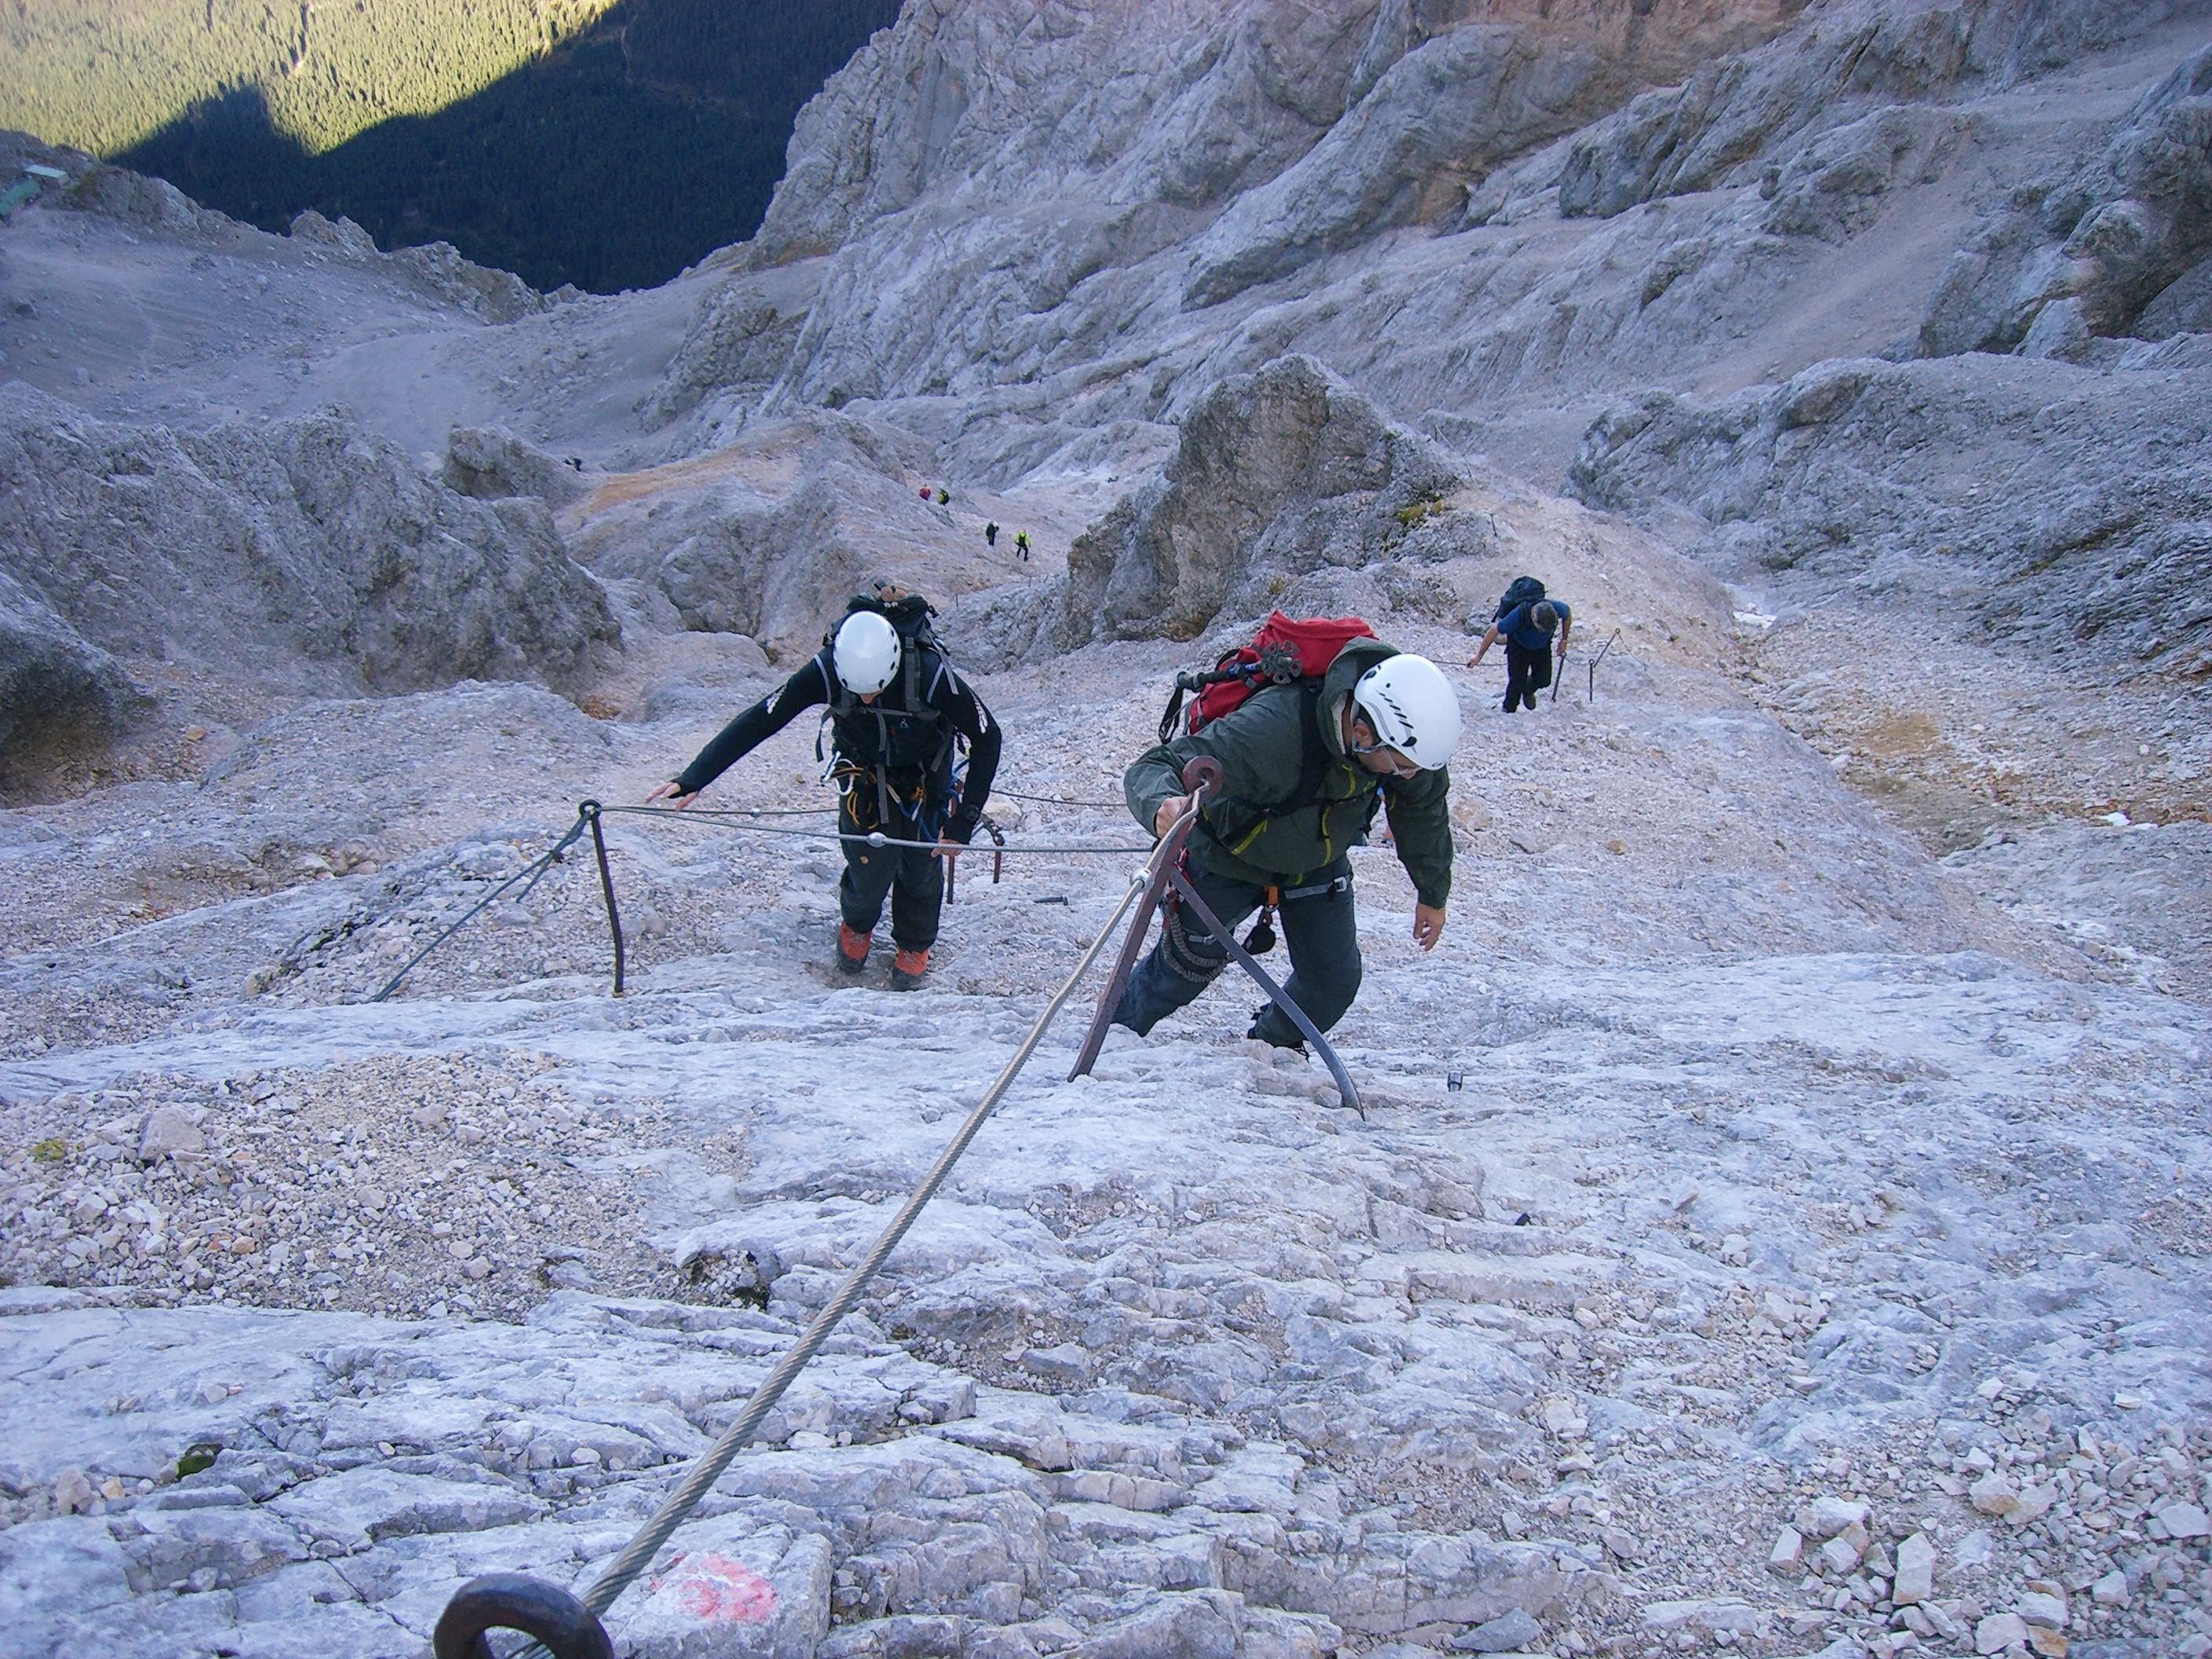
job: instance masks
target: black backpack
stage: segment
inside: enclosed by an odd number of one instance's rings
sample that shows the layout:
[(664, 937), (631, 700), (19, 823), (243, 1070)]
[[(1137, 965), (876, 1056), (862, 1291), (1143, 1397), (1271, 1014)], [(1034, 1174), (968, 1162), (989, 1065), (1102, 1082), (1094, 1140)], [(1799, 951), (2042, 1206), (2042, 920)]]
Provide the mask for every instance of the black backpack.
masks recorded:
[(823, 637), (824, 667), (831, 691), (826, 720), (835, 730), (838, 751), (850, 762), (895, 770), (918, 769), (932, 776), (942, 771), (952, 758), (957, 735), (945, 718), (927, 701), (923, 676), (927, 658), (931, 675), (951, 669), (951, 661), (933, 632), (934, 607), (921, 596), (881, 586), (876, 594), (854, 596), (848, 602), (844, 617), (867, 611), (889, 619), (901, 639), (898, 708), (864, 703), (835, 676), (833, 650), (837, 629), (830, 629)]
[(1500, 622), (1514, 610), (1524, 605), (1532, 605), (1546, 599), (1546, 586), (1534, 576), (1522, 575), (1514, 579), (1498, 602), (1493, 613), (1493, 622)]

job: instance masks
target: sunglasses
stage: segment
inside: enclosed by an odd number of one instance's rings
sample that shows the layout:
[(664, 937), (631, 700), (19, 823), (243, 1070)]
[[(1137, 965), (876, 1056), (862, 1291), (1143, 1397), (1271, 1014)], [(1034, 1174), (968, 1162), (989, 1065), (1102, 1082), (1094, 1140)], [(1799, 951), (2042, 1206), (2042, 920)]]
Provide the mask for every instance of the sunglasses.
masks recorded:
[(1390, 770), (1394, 775), (1402, 778), (1413, 776), (1421, 769), (1418, 764), (1389, 744), (1378, 741), (1369, 744), (1350, 744), (1347, 752), (1353, 756), (1380, 755), (1385, 758)]

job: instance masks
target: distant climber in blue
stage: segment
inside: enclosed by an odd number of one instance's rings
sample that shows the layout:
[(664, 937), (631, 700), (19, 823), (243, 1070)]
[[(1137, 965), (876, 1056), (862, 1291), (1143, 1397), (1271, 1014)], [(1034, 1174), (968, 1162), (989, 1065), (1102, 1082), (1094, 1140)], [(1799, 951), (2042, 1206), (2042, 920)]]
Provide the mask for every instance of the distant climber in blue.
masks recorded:
[(1520, 577), (1510, 586), (1468, 666), (1479, 666), (1492, 645), (1502, 637), (1504, 641), (1508, 675), (1503, 708), (1509, 714), (1536, 707), (1538, 691), (1553, 684), (1554, 659), (1563, 664), (1571, 628), (1571, 609), (1565, 601), (1547, 597), (1541, 583), (1532, 577)]

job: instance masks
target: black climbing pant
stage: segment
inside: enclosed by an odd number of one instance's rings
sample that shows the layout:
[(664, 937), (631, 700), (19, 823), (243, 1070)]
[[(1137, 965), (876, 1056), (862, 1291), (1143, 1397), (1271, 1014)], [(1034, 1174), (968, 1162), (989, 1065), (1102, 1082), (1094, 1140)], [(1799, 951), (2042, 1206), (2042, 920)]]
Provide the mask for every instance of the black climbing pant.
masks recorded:
[(1537, 703), (1536, 692), (1550, 685), (1553, 678), (1552, 658), (1548, 648), (1527, 649), (1508, 640), (1505, 644), (1508, 681), (1503, 706), (1505, 712), (1511, 713), (1524, 706), (1533, 710)]
[[(897, 949), (920, 951), (933, 947), (938, 934), (945, 890), (943, 865), (935, 853), (919, 848), (878, 847), (850, 840), (842, 843), (846, 866), (837, 887), (843, 924), (860, 933), (872, 933), (889, 896), (893, 943)], [(838, 822), (842, 834), (865, 834), (875, 827), (875, 801), (872, 781), (863, 777), (842, 804)], [(934, 832), (895, 818), (884, 831), (890, 838), (929, 840)], [(856, 815), (856, 800), (866, 811), (866, 823)]]
[[(1340, 1021), (1357, 995), (1362, 975), (1349, 862), (1342, 860), (1282, 890), (1277, 913), (1292, 969), (1283, 988), (1318, 1029), (1326, 1032)], [(1115, 1014), (1115, 1022), (1143, 1035), (1170, 1013), (1194, 1001), (1229, 963), (1228, 954), (1211, 936), (1194, 912), (1164, 908), (1162, 937), (1133, 971)], [(1191, 884), (1226, 927), (1235, 929), (1264, 902), (1265, 888), (1193, 869)], [(1298, 1048), (1304, 1040), (1295, 1025), (1270, 1001), (1255, 1020), (1253, 1034), (1277, 1047)]]

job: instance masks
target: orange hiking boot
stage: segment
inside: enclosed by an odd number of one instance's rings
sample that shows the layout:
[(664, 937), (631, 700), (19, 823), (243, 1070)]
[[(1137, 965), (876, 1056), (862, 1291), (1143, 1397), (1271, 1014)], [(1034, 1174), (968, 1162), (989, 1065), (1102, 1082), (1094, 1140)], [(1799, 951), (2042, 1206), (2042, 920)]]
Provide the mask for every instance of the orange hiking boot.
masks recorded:
[(902, 991), (919, 988), (928, 964), (930, 951), (925, 948), (921, 950), (899, 949), (894, 959), (891, 985), (892, 989)]
[(871, 948), (872, 935), (858, 932), (841, 923), (838, 937), (837, 966), (842, 972), (848, 975), (857, 975), (862, 970)]

